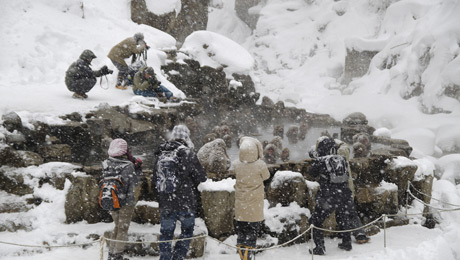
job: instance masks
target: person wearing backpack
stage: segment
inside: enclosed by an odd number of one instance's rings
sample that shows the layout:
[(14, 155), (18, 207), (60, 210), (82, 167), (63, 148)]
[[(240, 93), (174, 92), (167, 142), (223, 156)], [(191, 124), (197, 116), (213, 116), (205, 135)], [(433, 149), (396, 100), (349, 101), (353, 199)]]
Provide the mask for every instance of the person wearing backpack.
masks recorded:
[[(125, 241), (127, 240), (129, 226), (136, 202), (134, 191), (139, 182), (142, 161), (133, 157), (125, 140), (119, 138), (113, 140), (110, 144), (108, 151), (109, 158), (102, 162), (102, 177), (99, 184), (100, 188), (100, 193), (99, 202), (102, 208), (109, 211), (112, 217), (114, 224), (114, 228), (111, 239)], [(128, 260), (122, 256), (125, 245), (125, 242), (108, 242), (109, 252), (108, 260)]]
[[(311, 224), (321, 228), (324, 221), (329, 216), (335, 211), (337, 224), (340, 230), (346, 230), (352, 228), (351, 224), (353, 217), (356, 213), (352, 197), (352, 193), (349, 187), (348, 180), (349, 177), (348, 164), (346, 160), (343, 156), (337, 154), (336, 144), (334, 139), (329, 137), (323, 136), (318, 139), (316, 152), (310, 152), (310, 157), (314, 159), (309, 172), (313, 177), (319, 177), (320, 188), (315, 197), (315, 208), (310, 220)], [(325, 255), (325, 250), (323, 231), (314, 228), (313, 232), (315, 247), (310, 253), (317, 255)], [(352, 250), (351, 237), (351, 232), (344, 232), (342, 235), (342, 243), (339, 243), (339, 248), (348, 251)]]
[(247, 250), (255, 248), (259, 230), (264, 219), (264, 214), (263, 210), (264, 202), (264, 186), (263, 182), (271, 176), (266, 164), (263, 160), (263, 149), (262, 145), (257, 139), (249, 137), (242, 137), (239, 141), (239, 158), (233, 162), (233, 166), (236, 179), (235, 188), (235, 230), (237, 234), (237, 244), (238, 250), (241, 260), (250, 260), (254, 259), (255, 251)]
[[(190, 133), (189, 129), (184, 125), (176, 125), (173, 129), (171, 136), (169, 140), (161, 144), (155, 153), (156, 158), (153, 170), (152, 180), (156, 187), (161, 217), (160, 224), (160, 241), (167, 241), (173, 239), (177, 220), (181, 222), (181, 233), (180, 238), (191, 238), (193, 234), (195, 222), (197, 187), (200, 183), (206, 181), (206, 174), (196, 155), (193, 144), (189, 137)], [(185, 259), (191, 240), (182, 240), (176, 242), (174, 249), (171, 248), (171, 242), (160, 242), (160, 260), (180, 260)]]

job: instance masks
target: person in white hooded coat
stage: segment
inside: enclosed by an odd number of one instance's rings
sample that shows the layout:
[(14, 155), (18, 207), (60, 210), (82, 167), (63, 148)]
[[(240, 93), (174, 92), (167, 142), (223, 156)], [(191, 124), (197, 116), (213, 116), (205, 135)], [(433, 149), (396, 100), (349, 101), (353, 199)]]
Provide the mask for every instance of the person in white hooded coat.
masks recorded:
[(261, 224), (264, 219), (263, 207), (264, 203), (264, 186), (263, 181), (269, 178), (270, 174), (266, 164), (263, 160), (263, 151), (262, 144), (256, 139), (249, 137), (241, 137), (240, 142), (239, 159), (233, 162), (234, 173), (236, 177), (235, 192), (235, 229), (238, 237), (237, 242), (241, 259), (248, 260), (254, 258), (254, 251), (247, 250), (256, 246), (257, 235), (259, 231)]

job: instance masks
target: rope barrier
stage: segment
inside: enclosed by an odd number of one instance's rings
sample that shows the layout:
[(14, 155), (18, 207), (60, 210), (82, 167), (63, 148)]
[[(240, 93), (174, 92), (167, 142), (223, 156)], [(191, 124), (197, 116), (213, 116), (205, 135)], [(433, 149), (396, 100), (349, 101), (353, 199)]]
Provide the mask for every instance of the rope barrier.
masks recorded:
[[(453, 206), (459, 208), (460, 208), (460, 205), (453, 204), (445, 202), (441, 200), (434, 198), (431, 196), (427, 194), (423, 193), (423, 192), (416, 189), (410, 181), (409, 184), (413, 189), (418, 193), (430, 198), (430, 199), (440, 202), (445, 205)], [(408, 190), (409, 192), (411, 191), (409, 190)], [(413, 195), (412, 192), (411, 194)]]
[[(266, 251), (278, 248), (283, 247), (293, 242), (299, 238), (307, 233), (311, 229), (313, 225), (312, 224), (309, 228), (294, 238), (282, 244), (266, 248), (260, 248), (246, 249), (244, 250), (251, 251)], [(209, 236), (209, 238), (210, 238), (216, 241), (220, 244), (226, 245), (228, 247), (236, 249), (240, 249), (239, 248), (233, 245), (228, 244), (221, 241), (215, 238)]]
[(382, 219), (383, 215), (373, 221), (368, 223), (368, 224), (352, 229), (346, 230), (334, 230), (326, 229), (314, 226), (312, 227), (318, 230), (330, 232), (335, 233), (339, 233), (352, 232), (358, 230), (359, 230), (368, 226), (372, 225), (381, 219)]
[(59, 245), (53, 245), (55, 246), (49, 245), (35, 245), (21, 244), (8, 242), (0, 241), (0, 244), (3, 244), (17, 246), (25, 247), (40, 248), (55, 248), (74, 247), (78, 247), (90, 245), (97, 243), (100, 240), (96, 240), (94, 241), (85, 243), (77, 244)]
[(207, 235), (203, 235), (194, 237), (187, 238), (175, 239), (169, 240), (151, 241), (144, 241), (134, 242), (121, 240), (117, 240), (104, 237), (104, 241), (105, 240), (113, 242), (120, 242), (132, 244), (145, 244), (149, 243), (152, 244), (169, 243), (178, 241), (193, 240), (209, 236)]
[(415, 196), (415, 194), (414, 196), (410, 190), (408, 192), (413, 198), (421, 203), (426, 206), (440, 211), (453, 211), (460, 210), (460, 206), (457, 206), (457, 208), (450, 209), (440, 208), (434, 207), (429, 204), (425, 203), (425, 202)]

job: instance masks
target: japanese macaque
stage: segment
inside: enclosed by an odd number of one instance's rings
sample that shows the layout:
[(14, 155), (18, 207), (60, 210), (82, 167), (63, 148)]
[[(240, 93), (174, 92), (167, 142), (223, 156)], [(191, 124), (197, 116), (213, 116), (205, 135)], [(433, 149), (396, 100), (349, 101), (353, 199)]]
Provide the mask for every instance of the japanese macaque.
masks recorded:
[(331, 137), (330, 133), (326, 130), (322, 131), (324, 132), (321, 132), (320, 136), (324, 136)]
[(214, 141), (216, 138), (217, 140), (217, 135), (214, 133), (210, 133), (208, 134), (204, 137), (202, 141), (203, 141), (203, 144), (205, 144), (209, 142)]
[(290, 153), (289, 147), (288, 149), (287, 147), (283, 149), (281, 153), (281, 156), (280, 157), (283, 162), (287, 162), (289, 161)]
[(262, 146), (264, 150), (265, 148), (269, 143), (269, 141), (265, 140), (263, 141), (262, 142)]
[(368, 153), (369, 153), (365, 145), (359, 142), (357, 142), (353, 144), (353, 153), (355, 158), (360, 158), (367, 157)]
[(279, 151), (281, 151), (283, 148), (282, 140), (281, 137), (277, 136), (276, 136), (268, 143), (274, 144)]
[(282, 138), (284, 138), (284, 126), (282, 125), (276, 125), (274, 128), (273, 134), (274, 136), (278, 136)]
[(190, 135), (193, 136), (195, 136), (199, 131), (199, 125), (196, 120), (192, 117), (191, 116), (187, 116), (185, 120), (185, 124), (190, 131)]
[(287, 137), (290, 144), (296, 144), (298, 141), (299, 127), (295, 126), (291, 126), (288, 130), (286, 134)]
[(368, 153), (371, 149), (371, 144), (369, 135), (364, 133), (357, 133), (359, 134), (355, 134), (352, 139), (353, 139), (353, 143), (357, 143), (357, 142), (361, 143), (365, 146), (368, 151)]
[(302, 123), (299, 128), (298, 139), (303, 141), (304, 140), (305, 140), (307, 134), (308, 128), (308, 124), (306, 123)]
[(221, 137), (225, 136), (226, 135), (231, 135), (230, 131), (230, 127), (227, 125), (221, 125), (220, 128), (220, 133)]
[(275, 164), (276, 162), (279, 157), (279, 151), (275, 145), (271, 143), (265, 147), (265, 148), (263, 152), (264, 156), (264, 161), (269, 164)]
[(227, 148), (231, 148), (232, 146), (232, 139), (231, 135), (227, 134), (223, 136), (222, 139), (223, 139), (225, 143)]

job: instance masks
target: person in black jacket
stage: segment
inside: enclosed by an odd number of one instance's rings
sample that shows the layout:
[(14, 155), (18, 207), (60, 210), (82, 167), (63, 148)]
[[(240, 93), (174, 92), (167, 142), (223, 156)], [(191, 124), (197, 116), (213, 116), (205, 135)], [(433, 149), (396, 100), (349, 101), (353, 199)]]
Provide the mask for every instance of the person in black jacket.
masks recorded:
[[(327, 137), (320, 137), (317, 147), (316, 154), (310, 152), (310, 157), (314, 158), (314, 162), (310, 168), (310, 174), (314, 177), (319, 177), (320, 188), (316, 195), (315, 201), (316, 205), (310, 221), (315, 227), (322, 227), (323, 221), (335, 211), (336, 213), (336, 221), (340, 230), (346, 230), (351, 228), (351, 220), (356, 213), (352, 197), (352, 193), (348, 185), (348, 177), (349, 175), (347, 162), (344, 157), (336, 154), (336, 145), (334, 139)], [(310, 253), (317, 255), (325, 255), (325, 249), (323, 231), (314, 228), (313, 237), (316, 247)], [(339, 243), (339, 248), (348, 251), (352, 249), (351, 238), (350, 232), (344, 232), (342, 235), (342, 243)]]
[(66, 72), (65, 83), (68, 89), (72, 92), (74, 92), (73, 97), (79, 99), (86, 99), (88, 96), (85, 94), (93, 88), (97, 81), (95, 77), (100, 77), (109, 74), (113, 73), (113, 71), (108, 69), (108, 67), (104, 65), (100, 70), (93, 71), (90, 66), (92, 60), (96, 58), (95, 54), (90, 50), (84, 50), (77, 61), (73, 62), (70, 66)]
[[(181, 221), (181, 234), (180, 238), (191, 238), (193, 234), (195, 221), (196, 207), (197, 186), (202, 182), (206, 181), (206, 174), (194, 151), (194, 146), (189, 137), (190, 133), (188, 128), (184, 125), (176, 125), (173, 130), (170, 140), (161, 144), (155, 154), (156, 158), (153, 170), (153, 182), (156, 186), (158, 194), (158, 199), (161, 217), (160, 241), (165, 241), (173, 239), (174, 232), (177, 220)], [(166, 242), (160, 243), (160, 260), (180, 259), (184, 259), (187, 253), (191, 240), (176, 241), (174, 250), (171, 249), (171, 242)]]

